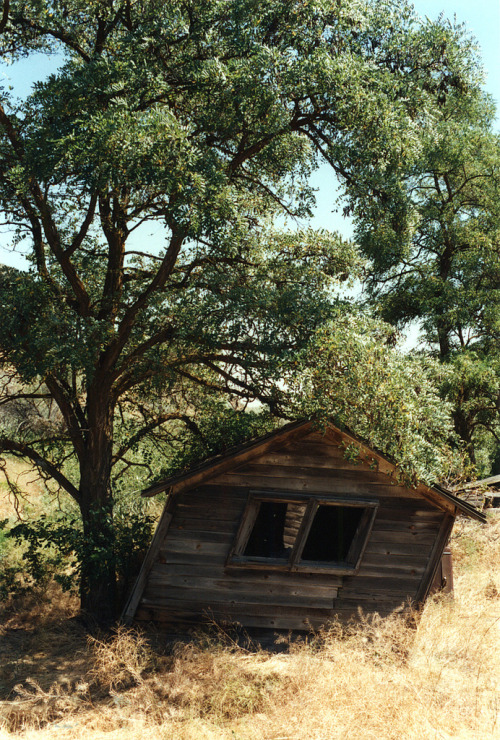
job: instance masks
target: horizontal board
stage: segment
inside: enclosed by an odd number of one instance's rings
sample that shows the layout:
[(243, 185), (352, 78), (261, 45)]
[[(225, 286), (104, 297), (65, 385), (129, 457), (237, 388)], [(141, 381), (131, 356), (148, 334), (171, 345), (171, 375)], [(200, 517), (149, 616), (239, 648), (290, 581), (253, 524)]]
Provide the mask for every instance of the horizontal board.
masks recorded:
[(161, 550), (158, 554), (154, 568), (159, 564), (176, 564), (190, 567), (191, 568), (197, 568), (201, 565), (209, 565), (213, 567), (221, 567), (225, 564), (226, 557), (218, 553), (212, 553), (199, 551), (193, 552), (186, 551), (182, 552), (177, 552), (171, 551)]
[(382, 555), (386, 554), (406, 556), (409, 558), (416, 556), (426, 557), (430, 555), (432, 544), (404, 543), (398, 543), (374, 542), (370, 539), (367, 544), (365, 552), (365, 555), (377, 554)]
[(385, 517), (400, 517), (413, 516), (424, 519), (435, 517), (441, 519), (445, 513), (431, 503), (425, 500), (422, 496), (418, 495), (417, 499), (399, 499), (396, 497), (388, 497), (384, 499), (383, 504), (379, 510), (379, 514)]
[[(337, 595), (337, 589), (332, 589), (331, 593), (326, 596), (320, 595), (310, 596), (281, 593), (266, 593), (260, 590), (229, 594), (216, 591), (196, 589), (196, 598), (200, 609), (211, 609), (215, 604), (218, 609), (222, 603), (224, 608), (268, 606), (274, 608), (288, 607), (309, 609), (310, 607), (332, 609), (333, 600)], [(188, 588), (177, 588), (161, 589), (148, 585), (141, 600), (141, 604), (148, 605), (161, 606), (175, 603), (181, 608), (186, 601), (193, 599), (193, 590)]]
[(423, 534), (434, 534), (437, 536), (439, 529), (439, 522), (416, 522), (412, 520), (399, 521), (383, 520), (377, 516), (374, 525), (374, 529), (379, 532), (404, 532), (408, 534), (414, 533)]
[[(170, 625), (189, 627), (212, 626), (216, 623), (221, 623), (223, 627), (228, 624), (235, 623), (247, 628), (256, 628), (294, 630), (307, 632), (327, 626), (329, 622), (340, 621), (348, 621), (353, 617), (358, 616), (360, 605), (350, 600), (337, 599), (333, 608), (326, 610), (310, 610), (307, 614), (303, 613), (297, 614), (288, 609), (283, 613), (277, 610), (270, 614), (261, 610), (260, 613), (247, 612), (242, 613), (235, 610), (230, 614), (226, 611), (213, 610), (209, 613), (204, 613), (187, 609), (178, 609), (174, 607), (154, 608), (142, 606), (138, 609), (136, 619), (143, 621), (153, 621)], [(399, 608), (405, 603), (394, 600), (380, 600), (371, 602), (365, 602), (361, 607), (364, 614), (380, 614), (384, 617)]]
[(425, 554), (421, 555), (417, 555), (413, 554), (409, 557), (407, 554), (399, 555), (395, 553), (379, 553), (365, 552), (361, 563), (361, 567), (378, 567), (383, 570), (390, 568), (394, 568), (398, 567), (404, 569), (412, 570), (416, 568), (424, 568), (428, 561), (429, 555)]
[(214, 543), (223, 543), (232, 544), (236, 531), (235, 527), (228, 531), (217, 532), (213, 531), (193, 531), (188, 528), (177, 528), (174, 523), (169, 529), (168, 536), (165, 540), (164, 545), (165, 549), (170, 549), (172, 543), (181, 541), (186, 543), (191, 542), (195, 547), (197, 544)]
[(414, 576), (407, 574), (403, 576), (394, 576), (390, 574), (379, 578), (374, 578), (368, 575), (364, 575), (361, 569), (356, 576), (346, 576), (342, 587), (341, 596), (347, 596), (348, 592), (353, 598), (360, 598), (372, 595), (378, 598), (382, 592), (395, 597), (398, 596), (404, 599), (408, 595), (413, 595), (421, 580), (419, 573)]
[(160, 557), (166, 558), (170, 555), (175, 553), (180, 554), (213, 555), (223, 559), (227, 557), (231, 544), (230, 540), (221, 543), (212, 541), (202, 542), (198, 539), (194, 539), (167, 537), (160, 549)]
[(185, 497), (177, 503), (173, 513), (175, 517), (180, 519), (185, 518), (202, 519), (208, 522), (227, 521), (231, 522), (236, 520), (241, 514), (244, 508), (249, 491), (245, 491), (245, 498), (244, 502), (237, 502), (231, 505), (215, 497), (210, 501), (202, 505), (189, 503)]
[[(167, 628), (199, 629), (201, 627), (210, 628), (219, 622), (223, 628), (227, 625), (228, 619), (215, 619), (214, 616), (200, 615), (170, 609), (161, 611), (150, 609), (146, 607), (140, 607), (136, 614), (136, 620), (145, 622), (154, 621), (156, 625), (163, 625)], [(315, 617), (309, 619), (296, 616), (276, 617), (248, 615), (240, 620), (233, 618), (230, 623), (249, 629), (281, 630), (307, 632), (316, 629), (320, 629), (331, 617), (327, 618)], [(345, 616), (346, 621), (351, 618), (354, 612), (350, 611)]]
[(153, 567), (154, 572), (181, 576), (198, 575), (215, 578), (229, 577), (235, 579), (242, 579), (247, 578), (265, 582), (272, 579), (276, 582), (291, 583), (303, 584), (306, 588), (312, 582), (320, 585), (340, 585), (341, 577), (331, 573), (326, 574), (313, 572), (305, 572), (265, 570), (258, 570), (246, 567), (238, 567), (233, 565), (226, 567), (221, 561), (214, 564), (201, 562), (195, 564), (187, 558), (187, 562), (173, 563), (155, 563)]
[(417, 530), (397, 531), (378, 530), (375, 524), (374, 526), (369, 539), (370, 543), (374, 542), (381, 543), (397, 543), (420, 544), (433, 544), (436, 538), (437, 532), (422, 532)]
[[(366, 463), (354, 464), (348, 460), (341, 454), (321, 454), (321, 452), (315, 451), (309, 452), (303, 448), (295, 452), (269, 453), (257, 458), (252, 463), (252, 465), (266, 466), (271, 467), (277, 466), (286, 467), (296, 467), (304, 470), (325, 469), (331, 471), (337, 470), (342, 471), (366, 472), (377, 473), (376, 469), (372, 468)], [(234, 469), (236, 472), (240, 472), (246, 468), (249, 462)], [(387, 481), (387, 475), (385, 477)]]
[(211, 483), (197, 488), (191, 488), (175, 495), (177, 501), (183, 500), (188, 502), (192, 505), (203, 505), (211, 502), (215, 494), (221, 500), (227, 501), (229, 506), (237, 506), (239, 499), (244, 498), (244, 495), (238, 487), (223, 485), (219, 485), (215, 486)]
[(266, 489), (295, 492), (316, 493), (338, 495), (340, 494), (390, 498), (421, 500), (422, 496), (411, 489), (398, 486), (383, 486), (372, 482), (363, 483), (358, 480), (341, 479), (335, 476), (327, 476), (301, 479), (292, 477), (284, 478), (252, 474), (248, 475), (227, 473), (215, 480), (221, 483), (229, 482), (243, 487), (259, 489)]
[(340, 481), (354, 481), (391, 486), (391, 480), (385, 474), (360, 468), (354, 469), (330, 469), (311, 467), (300, 467), (296, 465), (280, 466), (282, 465), (267, 465), (263, 464), (258, 460), (240, 467), (234, 472), (241, 476), (267, 476), (275, 478), (291, 478), (298, 479), (334, 477)]
[(161, 606), (155, 607), (159, 612), (163, 610), (176, 609), (188, 613), (211, 616), (217, 614), (224, 618), (240, 618), (249, 615), (254, 615), (271, 617), (286, 616), (296, 616), (306, 620), (308, 616), (325, 618), (332, 617), (334, 613), (332, 607), (326, 608), (299, 606), (282, 606), (270, 604), (228, 604), (224, 601), (218, 602), (214, 601), (209, 607), (204, 606), (197, 600), (185, 600), (180, 607), (177, 600), (165, 598)]
[(312, 597), (316, 594), (326, 598), (330, 596), (337, 587), (342, 585), (342, 579), (337, 576), (333, 577), (328, 584), (317, 583), (313, 580), (307, 580), (298, 574), (291, 578), (282, 578), (280, 573), (275, 573), (268, 577), (264, 578), (253, 572), (247, 572), (247, 578), (241, 579), (235, 579), (228, 575), (217, 576), (213, 577), (195, 574), (181, 575), (158, 570), (151, 574), (149, 583), (152, 588), (188, 588), (194, 591), (201, 590), (209, 590), (221, 592), (225, 592), (230, 595), (251, 592), (261, 592), (267, 594), (286, 594), (294, 596), (307, 595)]

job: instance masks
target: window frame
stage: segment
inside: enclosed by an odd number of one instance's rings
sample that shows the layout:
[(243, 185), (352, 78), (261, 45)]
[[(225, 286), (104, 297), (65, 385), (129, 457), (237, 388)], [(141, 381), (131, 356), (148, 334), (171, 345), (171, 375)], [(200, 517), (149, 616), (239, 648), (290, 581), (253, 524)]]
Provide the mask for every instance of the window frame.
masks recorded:
[[(341, 575), (354, 575), (359, 569), (373, 525), (379, 504), (378, 500), (373, 498), (337, 496), (332, 497), (319, 493), (312, 493), (307, 495), (276, 491), (251, 490), (249, 494), (235, 539), (226, 561), (226, 567), (236, 567), (297, 572), (330, 573)], [(261, 502), (269, 502), (305, 505), (305, 510), (288, 560), (261, 556), (249, 556), (243, 554), (247, 545), (257, 518)], [(301, 556), (318, 509), (322, 505), (349, 508), (363, 508), (364, 512), (358, 525), (345, 560), (333, 562), (302, 560)]]

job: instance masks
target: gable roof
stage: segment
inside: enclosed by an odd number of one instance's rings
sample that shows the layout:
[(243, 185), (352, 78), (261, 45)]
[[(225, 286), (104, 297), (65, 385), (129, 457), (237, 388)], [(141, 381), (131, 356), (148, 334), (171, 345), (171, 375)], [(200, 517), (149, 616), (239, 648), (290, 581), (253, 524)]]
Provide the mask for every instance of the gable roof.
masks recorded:
[[(262, 454), (273, 447), (306, 435), (314, 430), (313, 421), (297, 421), (285, 425), (277, 430), (229, 449), (225, 452), (208, 459), (182, 473), (167, 478), (150, 486), (142, 491), (143, 496), (150, 497), (167, 490), (170, 494), (177, 494), (185, 490), (202, 484), (217, 476)], [(361, 456), (377, 463), (378, 469), (394, 479), (398, 471), (398, 465), (378, 451), (370, 447), (350, 431), (342, 430), (330, 423), (325, 434), (336, 441), (357, 447)], [(416, 487), (416, 491), (436, 505), (447, 510), (455, 508), (467, 516), (484, 523), (486, 519), (485, 514), (469, 503), (459, 498), (450, 491), (439, 485), (428, 486), (420, 482)]]

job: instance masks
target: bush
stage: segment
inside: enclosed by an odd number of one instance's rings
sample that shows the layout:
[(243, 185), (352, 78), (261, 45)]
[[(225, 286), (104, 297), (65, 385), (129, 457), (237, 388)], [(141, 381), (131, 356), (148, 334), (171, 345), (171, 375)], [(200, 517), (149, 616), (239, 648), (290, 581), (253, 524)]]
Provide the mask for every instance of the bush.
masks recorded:
[[(0, 546), (1, 561), (0, 566), (0, 599), (38, 587), (45, 587), (52, 578), (67, 592), (74, 592), (78, 590), (82, 564), (94, 558), (97, 550), (100, 556), (94, 566), (111, 562), (117, 576), (118, 590), (118, 603), (122, 601), (138, 571), (151, 537), (154, 520), (151, 516), (119, 507), (115, 510), (111, 527), (112, 536), (97, 544), (84, 535), (81, 520), (65, 512), (43, 514), (35, 520), (21, 522), (9, 527), (7, 520), (2, 523)], [(8, 564), (4, 552), (17, 552), (17, 561), (14, 565)]]

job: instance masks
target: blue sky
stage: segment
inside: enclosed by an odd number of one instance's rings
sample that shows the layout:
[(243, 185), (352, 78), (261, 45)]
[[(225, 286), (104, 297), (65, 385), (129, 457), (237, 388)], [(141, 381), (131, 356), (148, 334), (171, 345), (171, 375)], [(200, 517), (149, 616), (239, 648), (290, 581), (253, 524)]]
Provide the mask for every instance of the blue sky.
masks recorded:
[[(441, 12), (452, 21), (455, 16), (458, 22), (463, 22), (478, 41), (486, 74), (485, 88), (499, 105), (500, 96), (500, 0), (425, 0), (416, 0), (413, 4), (418, 14), (435, 20)], [(313, 183), (318, 190), (316, 212), (314, 226), (340, 231), (348, 238), (352, 233), (351, 224), (334, 210), (333, 202), (336, 196), (336, 182), (328, 168), (322, 167), (314, 176)], [(0, 66), (0, 81), (13, 85), (17, 94), (23, 96), (27, 94), (34, 80), (46, 77), (54, 69), (54, 60), (42, 55), (35, 55), (37, 57), (23, 60), (12, 67)], [(7, 251), (0, 246), (0, 262), (21, 266), (20, 256)], [(500, 131), (500, 118), (497, 117), (497, 127)], [(1, 241), (7, 243), (6, 234)]]

